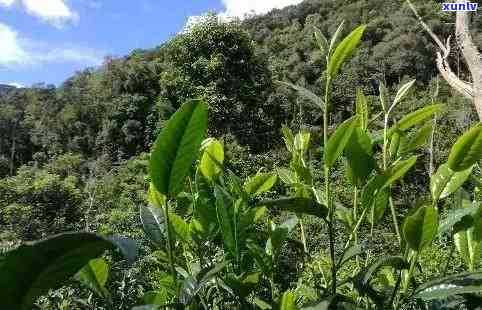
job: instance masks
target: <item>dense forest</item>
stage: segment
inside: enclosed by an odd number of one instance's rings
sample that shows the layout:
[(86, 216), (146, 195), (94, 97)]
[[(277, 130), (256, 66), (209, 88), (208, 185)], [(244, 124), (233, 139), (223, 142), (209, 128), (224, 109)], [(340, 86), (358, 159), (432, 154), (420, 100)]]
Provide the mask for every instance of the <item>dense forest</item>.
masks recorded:
[[(393, 224), (411, 216), (415, 220), (428, 221), (431, 209), (423, 207), (414, 212), (415, 206), (423, 205), (432, 195), (430, 177), (446, 162), (457, 173), (467, 175), (457, 189), (472, 175), (463, 187), (445, 200), (434, 198), (442, 219), (458, 204), (481, 201), (480, 157), (468, 166), (454, 160), (454, 151), (467, 132), (479, 140), (474, 157), (482, 153), (479, 119), (472, 103), (455, 92), (438, 74), (434, 52), (437, 48), (403, 0), (305, 0), (302, 4), (226, 23), (210, 13), (199, 23), (173, 36), (170, 40), (148, 50), (136, 50), (122, 58), (106, 57), (102, 66), (80, 71), (59, 86), (39, 84), (26, 88), (0, 87), (0, 248), (4, 252), (18, 248), (21, 244), (65, 232), (77, 231), (94, 232), (103, 236), (119, 234), (137, 242), (137, 258), (128, 263), (114, 250), (102, 256), (110, 272), (102, 281), (86, 271), (34, 301), (34, 309), (127, 309), (147, 303), (176, 309), (175, 300), (188, 309), (296, 309), (316, 304), (312, 309), (384, 309), (383, 302), (396, 286), (407, 290), (412, 279), (415, 284), (466, 270), (478, 271), (482, 241), (467, 262), (446, 233), (432, 239), (434, 247), (415, 250), (409, 240), (400, 240), (410, 223), (393, 231)], [(206, 138), (200, 150), (190, 149), (200, 168), (186, 167), (187, 180), (178, 192), (157, 193), (162, 182), (152, 175), (153, 165), (162, 170), (163, 163), (154, 163), (157, 157), (169, 163), (170, 158), (153, 152), (169, 139), (178, 118), (201, 117), (200, 107), (206, 107)], [(236, 209), (263, 201), (293, 196), (301, 206), (313, 195), (317, 204), (328, 206), (328, 216), (311, 211), (288, 213), (269, 208), (250, 208), (240, 220), (241, 231), (232, 238), (247, 241), (233, 249), (226, 239), (226, 224), (219, 213), (194, 208), (203, 198), (203, 191), (212, 190), (217, 209), (219, 197), (229, 188)], [(375, 209), (369, 220), (351, 212), (353, 198), (363, 200), (368, 177), (379, 169), (389, 171), (392, 164), (412, 168), (391, 181), (382, 211)], [(340, 259), (338, 274), (366, 276), (361, 270), (384, 253), (393, 257), (377, 266), (393, 267), (397, 272), (380, 271), (377, 286), (353, 283), (358, 295), (342, 282), (329, 304), (318, 303), (335, 277), (330, 262), (336, 254)], [(360, 25), (365, 25), (360, 43), (337, 74), (329, 75), (331, 64), (319, 33), (330, 38), (338, 32), (338, 43)], [(390, 299), (405, 309), (480, 309), (481, 296), (471, 290), (462, 303), (459, 296), (424, 303), (394, 297)], [(427, 24), (441, 37), (453, 35), (455, 14), (442, 12), (437, 1), (414, 1)], [(340, 164), (329, 164), (327, 132), (336, 136), (340, 126), (371, 146), (369, 152), (357, 139), (340, 135), (337, 144), (348, 144)], [(382, 116), (388, 114), (380, 100), (396, 101), (400, 94), (404, 97), (389, 116), (403, 124), (410, 112), (423, 110), (430, 118), (421, 119), (421, 124), (388, 128)], [(156, 215), (151, 206), (168, 209), (172, 202), (175, 239), (169, 236), (170, 224), (159, 232), (145, 232), (148, 217), (169, 222), (169, 213)], [(467, 81), (471, 77), (455, 40), (451, 50), (454, 71)], [(470, 22), (474, 41), (482, 51), (482, 20), (478, 12)], [(298, 85), (324, 100), (324, 111), (292, 86)], [(328, 175), (332, 186), (322, 199), (313, 188), (324, 189)], [(233, 199), (237, 184), (246, 179), (244, 193)], [(211, 259), (223, 266), (214, 271), (205, 269)], [(330, 240), (334, 232), (344, 232), (348, 239)], [(183, 291), (190, 284), (189, 296), (176, 297), (176, 289)], [(167, 238), (168, 250), (151, 241)], [(174, 267), (173, 254), (184, 261)], [(194, 283), (175, 283), (182, 276)], [(474, 285), (482, 288), (480, 271)], [(482, 221), (482, 211), (477, 215), (471, 222)], [(351, 255), (344, 245), (356, 245)], [(344, 299), (349, 297), (356, 301), (353, 307)], [(229, 272), (213, 279), (225, 267)], [(401, 269), (408, 269), (408, 278), (403, 278)], [(407, 253), (398, 254), (408, 241)], [(336, 242), (331, 254), (327, 243)], [(401, 267), (410, 258), (410, 269)], [(391, 214), (388, 205), (395, 208), (398, 214)], [(265, 256), (255, 257), (260, 247)], [(353, 129), (359, 121), (363, 130)]]

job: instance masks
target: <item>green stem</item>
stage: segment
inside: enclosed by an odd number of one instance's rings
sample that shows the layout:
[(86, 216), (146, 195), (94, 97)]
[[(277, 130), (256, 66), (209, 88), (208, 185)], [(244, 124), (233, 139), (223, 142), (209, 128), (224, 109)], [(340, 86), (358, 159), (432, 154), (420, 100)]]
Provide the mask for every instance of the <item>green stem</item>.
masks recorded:
[[(329, 213), (328, 229), (329, 231), (330, 255), (331, 262), (332, 280), (332, 295), (335, 296), (336, 294), (337, 271), (335, 253), (335, 234), (334, 227), (335, 221), (334, 210), (330, 195), (330, 168), (326, 164), (325, 160), (324, 167), (325, 189), (325, 196)], [(328, 115), (329, 101), (329, 93), (331, 81), (329, 77), (327, 79), (325, 91), (325, 106), (323, 120), (323, 129), (324, 147), (325, 151), (328, 144), (328, 121), (329, 113)]]
[(356, 235), (359, 228), (365, 217), (367, 213), (367, 209), (364, 209), (360, 216), (347, 241), (344, 247), (345, 251), (349, 246), (350, 242), (353, 240), (355, 235)]
[(404, 287), (403, 293), (405, 296), (407, 292), (410, 285), (410, 281), (412, 277), (418, 258), (419, 252), (415, 252), (415, 254), (412, 258), (410, 265), (410, 269), (409, 269), (408, 273)]
[[(358, 200), (357, 202), (358, 194), (358, 188), (356, 185), (354, 188), (353, 208), (353, 213), (354, 221), (358, 224), (357, 220), (358, 214), (357, 205), (358, 207)], [(354, 236), (353, 234), (354, 240), (354, 245), (356, 246), (358, 243), (358, 235), (357, 230), (358, 232), (358, 227), (355, 226), (354, 230), (353, 228)], [(358, 269), (360, 266), (359, 256), (356, 256), (356, 263)]]
[[(384, 124), (383, 155), (383, 168), (385, 172), (387, 170), (388, 162), (387, 157), (388, 135), (388, 128), (389, 116), (391, 109), (390, 109), (385, 116)], [(402, 244), (402, 240), (401, 236), (397, 217), (393, 202), (391, 195), (390, 191), (389, 203), (392, 217), (395, 231), (400, 247)]]
[(393, 200), (390, 193), (389, 199), (389, 203), (393, 221), (394, 225), (395, 232), (400, 246), (402, 245), (402, 240), (399, 226), (397, 218), (397, 216), (394, 205)]
[(169, 263), (171, 271), (171, 274), (174, 280), (175, 284), (177, 280), (177, 273), (175, 268), (173, 255), (172, 236), (171, 225), (170, 221), (169, 210), (169, 204), (167, 201), (163, 208), (164, 210), (164, 215), (166, 220), (167, 226), (166, 233), (167, 231), (167, 237), (168, 257)]
[[(402, 270), (399, 270), (397, 281), (392, 293), (391, 299), (389, 304), (393, 305), (394, 310), (395, 309), (398, 309), (399, 305), (399, 302), (397, 297), (397, 293), (400, 287), (400, 286), (402, 279)], [(409, 252), (409, 250), (408, 245), (405, 249), (403, 258), (406, 260), (408, 256)]]
[(304, 228), (302, 215), (299, 215), (300, 228), (301, 238), (305, 254), (308, 254), (307, 242), (306, 239), (305, 232)]

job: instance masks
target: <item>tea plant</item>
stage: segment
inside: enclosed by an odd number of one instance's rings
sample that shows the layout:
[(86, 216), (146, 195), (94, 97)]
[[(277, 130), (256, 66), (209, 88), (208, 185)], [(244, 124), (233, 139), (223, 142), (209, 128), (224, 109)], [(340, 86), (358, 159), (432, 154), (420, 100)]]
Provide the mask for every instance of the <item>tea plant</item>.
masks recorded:
[[(430, 178), (430, 197), (421, 197), (401, 222), (394, 202), (392, 189), (414, 166), (419, 158), (419, 150), (427, 144), (432, 133), (431, 118), (443, 110), (443, 105), (434, 103), (394, 121), (392, 112), (407, 96), (415, 81), (402, 85), (392, 101), (384, 85), (379, 86), (384, 128), (375, 128), (370, 117), (368, 101), (361, 89), (357, 91), (356, 114), (331, 130), (332, 83), (359, 43), (365, 30), (364, 24), (354, 30), (338, 44), (341, 25), (329, 43), (319, 30), (315, 30), (315, 39), (327, 61), (323, 99), (299, 86), (284, 83), (317, 105), (323, 114), (323, 180), (320, 184), (306, 158), (312, 135), (306, 130), (295, 134), (285, 126), (282, 131), (286, 147), (291, 156), (289, 166), (271, 171), (263, 170), (244, 180), (234, 173), (225, 161), (223, 143), (219, 140), (207, 137), (208, 109), (203, 100), (191, 100), (184, 103), (165, 125), (153, 147), (149, 164), (150, 181), (147, 204), (140, 206), (141, 223), (153, 250), (151, 256), (161, 271), (156, 288), (144, 294), (138, 309), (324, 309), (395, 309), (408, 308), (447, 309), (462, 306), (473, 310), (481, 303), (482, 273), (479, 268), (482, 237), (482, 206), (480, 199), (481, 182), (473, 173), (482, 157), (482, 124), (477, 124), (459, 138), (452, 148), (447, 161)], [(127, 259), (132, 260), (135, 246), (124, 239), (103, 237), (88, 233), (72, 233), (25, 245), (0, 256), (1, 305), (9, 309), (29, 309), (41, 295), (73, 276), (110, 305), (110, 293), (106, 288), (109, 266), (101, 257), (107, 249), (122, 249)], [(326, 263), (328, 273), (320, 266), (324, 281), (313, 284), (317, 301), (311, 306), (302, 303), (300, 293), (279, 280), (280, 259), (287, 245), (300, 248), (308, 263), (316, 261), (307, 241), (309, 237), (302, 221), (309, 216), (321, 219), (326, 227), (329, 258)], [(421, 252), (433, 246), (435, 238), (449, 235), (453, 239), (454, 249), (467, 267), (467, 272), (427, 276), (432, 279), (424, 284), (419, 282)], [(392, 256), (375, 257), (359, 233), (362, 225), (370, 225), (370, 240), (374, 239), (373, 228), (380, 224), (387, 207), (390, 211), (397, 246)], [(334, 173), (343, 158), (345, 166), (345, 176), (353, 188), (352, 209), (342, 206), (333, 187)], [(445, 218), (440, 219), (441, 202), (453, 196), (453, 207)], [(288, 197), (277, 197), (271, 193), (279, 179), (287, 187)], [(461, 188), (470, 178), (474, 195)], [(292, 239), (292, 232), (299, 228), (301, 241)], [(336, 228), (340, 223), (346, 228), (345, 234)], [(281, 213), (282, 222), (271, 216)]]

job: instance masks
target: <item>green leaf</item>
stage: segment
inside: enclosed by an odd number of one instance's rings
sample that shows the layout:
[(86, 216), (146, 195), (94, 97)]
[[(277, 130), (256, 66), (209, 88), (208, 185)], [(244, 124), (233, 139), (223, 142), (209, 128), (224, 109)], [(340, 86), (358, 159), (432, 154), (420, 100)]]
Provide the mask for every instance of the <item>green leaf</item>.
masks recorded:
[(244, 298), (248, 296), (259, 284), (260, 280), (260, 272), (253, 272), (245, 274), (238, 276), (233, 273), (229, 273), (224, 281), (227, 283), (230, 288), (234, 291), (237, 296)]
[(341, 124), (330, 137), (325, 148), (324, 152), (325, 164), (331, 168), (343, 152), (347, 145), (350, 141), (352, 135), (355, 129), (358, 125), (359, 120), (358, 116), (354, 116)]
[(367, 247), (363, 244), (358, 244), (352, 246), (346, 250), (340, 260), (337, 266), (340, 268), (347, 262), (353, 258), (360, 255), (364, 253)]
[(361, 39), (366, 28), (366, 25), (361, 25), (355, 29), (338, 45), (333, 54), (330, 58), (327, 69), (327, 75), (329, 79), (334, 79), (338, 73), (342, 65), (352, 54), (359, 43)]
[(482, 123), (480, 123), (473, 127), (467, 132), (459, 138), (453, 146), (450, 153), (448, 160), (448, 164), (450, 168), (454, 171), (462, 171), (467, 169), (479, 161), (482, 157)]
[(329, 52), (331, 54), (340, 36), (344, 26), (345, 21), (342, 21), (333, 35), (330, 41)]
[(367, 130), (369, 119), (368, 104), (367, 99), (364, 94), (362, 89), (361, 88), (357, 88), (356, 101), (356, 115), (358, 115), (360, 120), (360, 125), (362, 130), (365, 131)]
[(162, 288), (160, 290), (156, 291), (150, 291), (144, 294), (144, 295), (142, 299), (145, 304), (150, 305), (164, 305), (168, 303), (169, 301), (169, 294), (166, 289)]
[(264, 310), (268, 310), (272, 309), (272, 306), (263, 300), (258, 297), (254, 297), (251, 302), (256, 305), (259, 309)]
[(246, 181), (244, 185), (244, 188), (247, 194), (251, 196), (256, 196), (264, 193), (269, 191), (273, 187), (277, 180), (277, 175), (272, 173), (259, 173)]
[(251, 241), (247, 243), (247, 246), (249, 254), (254, 260), (256, 264), (262, 273), (267, 276), (271, 276), (274, 267), (272, 263), (271, 257), (270, 257), (266, 254), (265, 250), (255, 243)]
[(171, 225), (173, 231), (180, 241), (185, 244), (189, 244), (191, 241), (191, 237), (189, 224), (180, 216), (175, 213), (171, 211), (169, 211), (169, 215), (170, 227)]
[(353, 185), (361, 187), (366, 183), (369, 176), (376, 166), (376, 162), (373, 156), (372, 143), (368, 135), (360, 128), (356, 128), (350, 140), (345, 149), (345, 154), (347, 161), (347, 172), (346, 170), (347, 177)]
[(294, 228), (298, 223), (298, 219), (295, 215), (287, 220), (283, 224), (276, 226), (272, 229), (270, 233), (270, 237), (266, 244), (266, 253), (271, 256), (276, 257), (279, 253), (283, 244), (286, 240), (289, 234)]
[(409, 268), (409, 264), (403, 257), (399, 256), (385, 256), (378, 259), (364, 270), (360, 271), (354, 278), (355, 282), (355, 286), (360, 292), (364, 292), (366, 288), (375, 275), (381, 268), (386, 267), (392, 267), (398, 270), (407, 269)]
[(294, 149), (294, 140), (295, 138), (291, 129), (284, 125), (283, 125), (281, 130), (283, 135), (283, 139), (287, 148), (290, 153), (293, 153)]
[(188, 274), (186, 278), (184, 279), (179, 296), (179, 302), (185, 306), (191, 304), (191, 303), (199, 292), (202, 289), (222, 270), (227, 266), (229, 262), (225, 261), (226, 262), (219, 263), (211, 267), (210, 266), (201, 270), (199, 274), (203, 278), (197, 279), (192, 276)]
[(310, 140), (311, 136), (310, 132), (307, 130), (301, 130), (301, 131), (297, 133), (294, 140), (294, 144), (295, 150), (296, 150), (302, 155), (306, 153), (309, 147)]
[(200, 100), (191, 100), (182, 105), (178, 111), (172, 116), (157, 138), (151, 153), (149, 168), (151, 179), (157, 190), (161, 193), (171, 198), (176, 196), (182, 189), (184, 184), (184, 180), (192, 164), (198, 155), (199, 150), (204, 137), (207, 126), (207, 108), (204, 102)]
[(462, 218), (459, 222), (454, 225), (454, 241), (457, 251), (462, 259), (468, 267), (470, 271), (475, 271), (478, 267), (482, 250), (481, 245), (482, 237), (481, 233), (482, 227), (482, 206), (477, 203), (471, 204), (470, 197), (465, 191), (460, 190), (455, 200), (456, 206), (459, 210), (465, 210), (463, 209), (473, 210), (475, 206), (475, 211), (471, 212)]
[(295, 175), (297, 174), (292, 171), (288, 169), (284, 168), (278, 168), (277, 171), (278, 176), (283, 183), (287, 185), (290, 185), (295, 184), (299, 182), (297, 176)]
[(317, 107), (321, 109), (323, 111), (325, 108), (323, 99), (311, 91), (301, 86), (296, 85), (291, 83), (282, 81), (279, 81), (276, 83), (286, 86), (295, 90), (303, 97), (307, 99)]
[(157, 207), (145, 206), (142, 205), (140, 208), (140, 216), (143, 227), (144, 232), (153, 244), (160, 248), (163, 248), (166, 235), (166, 231), (165, 220), (162, 209)]
[(463, 219), (474, 214), (478, 211), (479, 207), (475, 205), (473, 206), (459, 209), (451, 210), (447, 217), (442, 221), (441, 222), (438, 230), (438, 234), (441, 235), (441, 234), (446, 233), (450, 231), (455, 227), (453, 226), (459, 226)]
[(389, 104), (390, 98), (389, 100), (389, 95), (388, 91), (386, 87), (382, 81), (379, 81), (379, 96), (381, 105), (384, 112), (387, 113), (389, 108)]
[(434, 201), (445, 198), (449, 196), (458, 190), (466, 181), (470, 176), (474, 167), (469, 167), (467, 170), (456, 172), (451, 169), (448, 164), (442, 164), (436, 172), (431, 178), (430, 187), (432, 197)]
[(311, 215), (321, 218), (326, 218), (328, 211), (326, 207), (320, 204), (318, 204), (311, 199), (303, 198), (281, 198), (283, 199), (261, 201), (256, 204), (259, 206), (264, 206), (275, 210), (292, 212), (300, 214), (304, 214)]
[(369, 179), (369, 180), (365, 185), (362, 190), (361, 197), (361, 207), (364, 211), (364, 209), (371, 209), (373, 206), (379, 193), (384, 190), (383, 186), (387, 180), (387, 176), (378, 174)]
[(220, 226), (223, 238), (223, 240), (227, 250), (235, 257), (237, 257), (237, 248), (235, 232), (234, 225), (233, 208), (233, 202), (231, 198), (221, 187), (215, 185), (216, 209), (219, 226)]
[(394, 106), (400, 102), (405, 96), (416, 81), (417, 80), (413, 80), (405, 84), (399, 89), (395, 98), (392, 106)]
[(212, 182), (216, 181), (222, 171), (222, 167), (220, 167), (224, 160), (224, 152), (222, 144), (216, 139), (211, 138), (204, 143), (204, 152), (201, 158), (200, 164), (199, 166), (200, 170), (206, 179)]
[(322, 54), (327, 54), (329, 51), (329, 46), (327, 38), (325, 37), (321, 31), (316, 27), (314, 27), (314, 37), (317, 44)]
[(397, 129), (396, 129), (391, 136), (390, 140), (389, 151), (389, 158), (395, 161), (398, 157), (401, 141), (406, 139), (403, 132)]
[(386, 302), (386, 296), (382, 294), (376, 290), (372, 287), (371, 282), (375, 277), (378, 271), (385, 267), (391, 267), (397, 270), (409, 269), (409, 264), (403, 257), (399, 256), (385, 256), (378, 259), (368, 267), (358, 273), (352, 280), (355, 288), (361, 296), (367, 296), (377, 305), (377, 309), (385, 309), (384, 305)]
[(438, 211), (434, 207), (424, 206), (418, 209), (415, 213), (406, 217), (403, 226), (403, 235), (409, 247), (413, 250), (419, 252), (429, 245), (430, 245), (437, 233), (438, 227)]
[(92, 233), (64, 233), (39, 241), (26, 243), (14, 250), (6, 253), (0, 271), (0, 297), (2, 308), (12, 310), (24, 310), (31, 309), (37, 298), (47, 293), (50, 289), (54, 289), (59, 287), (93, 259), (99, 257), (107, 250), (119, 248), (116, 242)]
[(436, 279), (423, 284), (416, 289), (413, 295), (416, 298), (427, 300), (442, 299), (456, 295), (475, 293), (476, 294), (482, 292), (482, 272), (465, 272), (462, 273)]
[(282, 297), (281, 300), (280, 310), (296, 310), (296, 304), (295, 306), (296, 297), (294, 293), (290, 290), (284, 292)]
[(418, 158), (418, 156), (412, 156), (406, 160), (400, 161), (396, 163), (385, 172), (385, 175), (388, 177), (382, 187), (386, 188), (390, 186), (398, 180), (402, 178), (415, 164)]
[(398, 151), (398, 156), (403, 156), (420, 148), (427, 144), (432, 134), (432, 124), (428, 122), (428, 124), (424, 126), (406, 138), (401, 140), (400, 147)]
[(444, 108), (444, 104), (433, 104), (420, 109), (410, 113), (403, 117), (398, 123), (398, 128), (403, 131), (405, 131), (416, 125), (424, 122), (432, 118), (434, 114), (440, 112)]
[(372, 209), (368, 218), (369, 222), (373, 224), (377, 224), (378, 222), (382, 220), (384, 214), (389, 202), (390, 192), (388, 188), (386, 188), (376, 193), (375, 199), (373, 203)]
[(92, 260), (77, 273), (75, 277), (80, 282), (86, 286), (98, 295), (98, 296), (107, 300), (110, 302), (110, 295), (105, 287), (108, 277), (109, 271), (109, 267), (106, 261), (102, 258), (98, 258)]

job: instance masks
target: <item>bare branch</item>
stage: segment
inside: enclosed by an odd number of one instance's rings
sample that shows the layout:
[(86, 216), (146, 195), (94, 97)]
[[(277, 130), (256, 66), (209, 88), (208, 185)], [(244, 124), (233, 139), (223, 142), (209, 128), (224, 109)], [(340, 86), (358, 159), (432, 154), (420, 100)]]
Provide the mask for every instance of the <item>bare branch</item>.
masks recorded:
[[(472, 40), (469, 29), (469, 19), (468, 12), (458, 11), (456, 21), (456, 32), (457, 42), (463, 54), (472, 76), (473, 84), (462, 80), (458, 76), (453, 73), (448, 60), (450, 53), (450, 37), (446, 40), (445, 45), (423, 20), (410, 0), (405, 0), (424, 29), (431, 37), (440, 49), (437, 53), (437, 67), (440, 73), (450, 86), (465, 97), (473, 101), (480, 119), (482, 120), (482, 64), (480, 54)], [(458, 3), (465, 3), (465, 0), (457, 0)]]
[(438, 46), (444, 53), (444, 54), (448, 54), (447, 50), (443, 43), (442, 42), (438, 37), (431, 29), (423, 20), (414, 6), (411, 2), (410, 0), (406, 0), (407, 3), (420, 23), (426, 31), (432, 38), (434, 41)]

